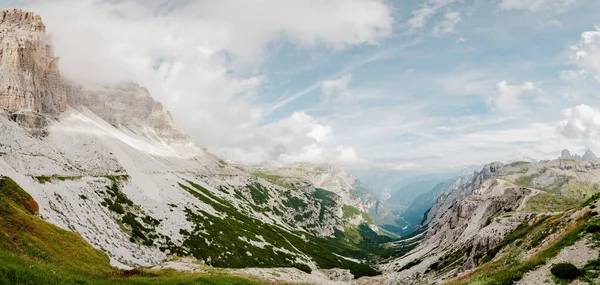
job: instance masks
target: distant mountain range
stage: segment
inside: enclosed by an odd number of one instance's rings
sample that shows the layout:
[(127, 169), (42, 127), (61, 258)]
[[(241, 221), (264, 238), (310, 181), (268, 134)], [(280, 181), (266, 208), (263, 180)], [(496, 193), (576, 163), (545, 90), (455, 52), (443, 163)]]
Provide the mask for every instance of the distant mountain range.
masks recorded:
[(582, 156), (575, 154), (571, 154), (569, 150), (568, 149), (564, 149), (561, 154), (562, 155), (558, 158), (565, 159), (573, 159), (583, 161), (587, 161), (592, 162), (590, 161), (595, 161), (598, 159), (596, 155), (589, 149), (587, 149), (583, 156)]

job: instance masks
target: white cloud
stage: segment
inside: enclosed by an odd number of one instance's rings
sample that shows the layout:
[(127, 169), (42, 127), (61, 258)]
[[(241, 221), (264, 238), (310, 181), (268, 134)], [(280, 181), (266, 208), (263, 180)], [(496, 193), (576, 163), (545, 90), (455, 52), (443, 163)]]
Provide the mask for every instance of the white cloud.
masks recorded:
[(327, 100), (336, 94), (343, 94), (348, 92), (348, 86), (353, 76), (346, 74), (348, 75), (343, 75), (337, 79), (330, 80), (326, 80), (321, 83), (321, 90), (326, 100)]
[(415, 30), (419, 30), (424, 28), (431, 17), (439, 12), (439, 10), (446, 6), (458, 1), (456, 0), (428, 0), (418, 9), (412, 11), (412, 17), (408, 20), (408, 24), (411, 29)]
[[(114, 1), (82, 0), (60, 0), (52, 1), (32, 0), (24, 8), (42, 15), (49, 32), (53, 34), (56, 54), (61, 57), (61, 71), (66, 76), (80, 82), (113, 82), (132, 80), (148, 88), (153, 96), (164, 104), (196, 141), (212, 149), (227, 150), (228, 158), (244, 155), (243, 161), (261, 161), (279, 158), (272, 153), (298, 155), (299, 149), (307, 148), (306, 155), (297, 157), (315, 158), (317, 149), (338, 156), (337, 146), (324, 148), (327, 130), (319, 127), (292, 131), (292, 137), (315, 141), (316, 147), (311, 152), (305, 144), (299, 146), (280, 143), (285, 148), (275, 152), (272, 145), (264, 146), (266, 127), (259, 127), (260, 122), (270, 110), (255, 103), (256, 95), (269, 79), (261, 71), (261, 66), (268, 57), (269, 47), (283, 41), (304, 49), (319, 47), (334, 51), (357, 45), (372, 44), (392, 35), (393, 27), (392, 9), (385, 0), (337, 0), (315, 1), (272, 0), (254, 1), (216, 0), (191, 1), (133, 0)], [(287, 138), (284, 128), (275, 134)]]
[(509, 85), (506, 81), (502, 81), (497, 83), (496, 88), (497, 86), (498, 93), (496, 96), (491, 98), (488, 102), (489, 106), (495, 109), (502, 109), (513, 108), (519, 105), (521, 97), (525, 92), (530, 91), (540, 91), (538, 87), (532, 82), (525, 82), (520, 85)]
[(564, 136), (571, 139), (581, 139), (585, 141), (593, 141), (600, 142), (600, 111), (589, 106), (581, 104), (573, 108), (568, 108), (562, 111), (564, 120), (561, 121), (558, 125), (559, 132)]
[(587, 72), (584, 70), (574, 70), (568, 69), (570, 70), (563, 70), (559, 72), (559, 78), (563, 80), (568, 80), (566, 81), (577, 79), (582, 77), (586, 75)]
[(566, 70), (561, 72), (561, 78), (568, 79), (572, 79), (582, 75), (589, 74), (600, 81), (600, 27), (596, 27), (596, 29), (592, 31), (582, 32), (580, 42), (570, 47), (569, 52), (569, 57), (572, 63), (579, 67), (580, 70)]
[(576, 0), (501, 0), (498, 6), (500, 10), (527, 10), (531, 12), (535, 12), (540, 10), (544, 8), (552, 9), (558, 11), (565, 9), (576, 2)]
[(304, 112), (295, 112), (289, 117), (280, 121), (256, 128), (249, 137), (244, 140), (246, 147), (215, 147), (216, 152), (233, 161), (246, 164), (256, 164), (274, 161), (284, 163), (300, 162), (335, 163), (352, 164), (358, 160), (354, 148), (334, 143), (333, 129), (330, 125), (324, 124)]
[(462, 20), (462, 19), (459, 12), (455, 11), (448, 11), (444, 16), (444, 17), (443, 21), (433, 28), (432, 32), (434, 35), (451, 34), (456, 33), (455, 28)]

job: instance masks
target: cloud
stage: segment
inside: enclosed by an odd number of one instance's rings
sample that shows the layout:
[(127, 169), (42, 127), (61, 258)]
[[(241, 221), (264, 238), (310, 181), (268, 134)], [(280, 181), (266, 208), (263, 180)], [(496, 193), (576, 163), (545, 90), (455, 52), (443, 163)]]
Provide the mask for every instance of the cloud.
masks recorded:
[(432, 33), (435, 35), (451, 34), (456, 33), (455, 28), (462, 20), (459, 12), (455, 11), (448, 11), (444, 16), (444, 18), (442, 22), (433, 28)]
[(563, 109), (562, 114), (564, 119), (560, 121), (557, 127), (559, 132), (564, 136), (570, 139), (589, 141), (600, 141), (600, 111), (589, 106), (584, 104), (571, 108)]
[[(376, 44), (393, 34), (392, 8), (385, 0), (336, 0), (314, 1), (273, 0), (253, 1), (217, 0), (188, 1), (136, 0), (109, 1), (105, 0), (59, 0), (53, 1), (31, 0), (23, 3), (21, 7), (40, 14), (53, 37), (56, 56), (61, 56), (61, 73), (75, 81), (87, 83), (114, 83), (122, 81), (134, 81), (148, 88), (153, 96), (167, 107), (182, 126), (189, 131), (196, 141), (234, 160), (238, 154), (245, 156), (242, 161), (253, 162), (276, 159), (285, 154), (298, 158), (336, 157), (340, 152), (335, 146), (324, 148), (326, 136), (327, 131), (318, 127), (300, 130), (291, 128), (276, 129), (277, 122), (265, 127), (260, 124), (272, 110), (257, 103), (258, 96), (269, 80), (263, 65), (269, 58), (269, 53), (274, 46), (285, 44), (301, 50), (321, 49), (329, 53), (361, 45)], [(288, 129), (307, 144), (300, 146), (279, 143), (284, 148), (276, 149), (276, 145), (263, 146), (262, 142), (273, 142), (265, 132), (266, 128), (275, 128), (284, 138)], [(283, 122), (299, 120), (297, 115), (283, 118)], [(317, 150), (333, 153), (316, 155)], [(299, 154), (306, 147), (306, 155)]]
[(576, 0), (502, 0), (498, 6), (500, 10), (527, 10), (531, 12), (535, 12), (540, 10), (544, 8), (553, 9), (556, 11), (559, 11), (567, 8), (576, 2)]
[(600, 27), (596, 27), (595, 30), (583, 32), (580, 40), (577, 44), (573, 45), (569, 48), (569, 58), (573, 64), (577, 66), (580, 70), (566, 70), (561, 72), (561, 78), (572, 79), (584, 75), (589, 74), (600, 81)]
[(499, 93), (488, 101), (488, 105), (493, 109), (504, 109), (513, 108), (519, 105), (521, 97), (525, 92), (530, 91), (536, 91), (540, 92), (539, 88), (532, 82), (525, 82), (520, 85), (509, 85), (506, 81), (502, 81), (497, 83), (496, 87)]
[(459, 0), (428, 0), (419, 8), (413, 11), (412, 12), (412, 16), (407, 22), (409, 26), (412, 30), (419, 30), (424, 28), (431, 17), (439, 12), (439, 10), (448, 5), (458, 1)]
[(348, 85), (352, 79), (352, 75), (346, 74), (348, 75), (343, 75), (337, 79), (330, 80), (326, 80), (321, 83), (321, 91), (325, 98), (327, 100), (336, 94), (343, 94), (348, 92)]
[(352, 147), (334, 143), (333, 127), (323, 123), (304, 112), (295, 112), (289, 117), (276, 122), (258, 127), (245, 140), (246, 147), (216, 147), (215, 151), (234, 162), (248, 164), (257, 164), (269, 162), (291, 163), (298, 162), (335, 163), (352, 164), (359, 160), (355, 151)]

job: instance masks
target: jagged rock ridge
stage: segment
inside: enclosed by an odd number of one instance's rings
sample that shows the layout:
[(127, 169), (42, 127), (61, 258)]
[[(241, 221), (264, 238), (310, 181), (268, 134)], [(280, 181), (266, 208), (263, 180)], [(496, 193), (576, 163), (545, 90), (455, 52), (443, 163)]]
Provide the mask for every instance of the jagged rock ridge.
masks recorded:
[(570, 160), (554, 160), (539, 163), (517, 162), (506, 165), (498, 162), (487, 165), (471, 179), (447, 195), (442, 195), (428, 213), (425, 239), (419, 246), (403, 257), (394, 260), (384, 266), (384, 272), (389, 273), (391, 279), (404, 280), (417, 278), (429, 282), (436, 282), (474, 268), (480, 265), (484, 256), (522, 223), (540, 215), (559, 213), (577, 205), (599, 192), (600, 172), (600, 165), (593, 162)]
[(575, 154), (571, 154), (569, 150), (568, 149), (564, 149), (561, 153), (560, 159), (572, 159), (584, 161), (588, 161), (593, 162), (591, 161), (596, 161), (597, 159), (596, 155), (589, 149), (587, 149), (583, 156), (582, 156)]

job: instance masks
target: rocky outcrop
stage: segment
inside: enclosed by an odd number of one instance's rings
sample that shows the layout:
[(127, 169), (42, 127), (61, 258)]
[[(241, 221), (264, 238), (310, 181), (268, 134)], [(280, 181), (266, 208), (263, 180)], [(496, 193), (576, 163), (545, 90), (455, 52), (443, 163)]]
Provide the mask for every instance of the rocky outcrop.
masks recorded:
[(463, 183), (458, 183), (453, 191), (445, 195), (440, 196), (429, 212), (427, 219), (428, 223), (424, 241), (411, 253), (384, 266), (384, 271), (389, 272), (397, 279), (410, 278), (417, 276), (435, 279), (446, 277), (437, 275), (436, 271), (442, 271), (446, 274), (453, 274), (477, 267), (482, 255), (498, 243), (524, 220), (527, 215), (517, 214), (505, 219), (499, 219), (496, 223), (495, 218), (508, 213), (513, 213), (522, 206), (533, 190), (516, 186), (497, 177), (506, 166), (498, 161), (487, 165), (479, 172), (475, 173), (471, 179)]
[(46, 126), (69, 106), (77, 108), (86, 107), (100, 117), (114, 126), (126, 129), (139, 135), (169, 143), (191, 143), (189, 135), (178, 126), (169, 113), (164, 110), (162, 105), (154, 100), (146, 89), (134, 83), (127, 83), (108, 86), (81, 86), (62, 77), (59, 71), (59, 58), (54, 56), (50, 38), (40, 16), (17, 9), (0, 11), (0, 108), (7, 112), (10, 118), (34, 134), (47, 135)]
[(191, 142), (191, 137), (181, 128), (176, 123), (170, 113), (165, 111), (162, 104), (153, 99), (147, 89), (134, 83), (121, 83), (123, 84), (89, 87), (85, 87), (70, 100), (72, 105), (83, 105), (100, 117), (114, 126), (120, 128), (124, 128), (142, 136), (171, 143)]
[(38, 118), (36, 114), (52, 117), (56, 117), (60, 111), (64, 111), (66, 104), (66, 99), (71, 89), (60, 76), (58, 69), (58, 59), (54, 55), (50, 42), (45, 32), (45, 27), (39, 16), (32, 13), (16, 9), (0, 11), (0, 107), (10, 113), (17, 113), (13, 118), (29, 127), (40, 128), (45, 127), (45, 120)]
[(354, 276), (350, 272), (350, 270), (340, 269), (328, 269), (324, 270), (319, 270), (323, 273), (330, 279), (328, 280), (339, 282), (349, 282), (353, 280)]

